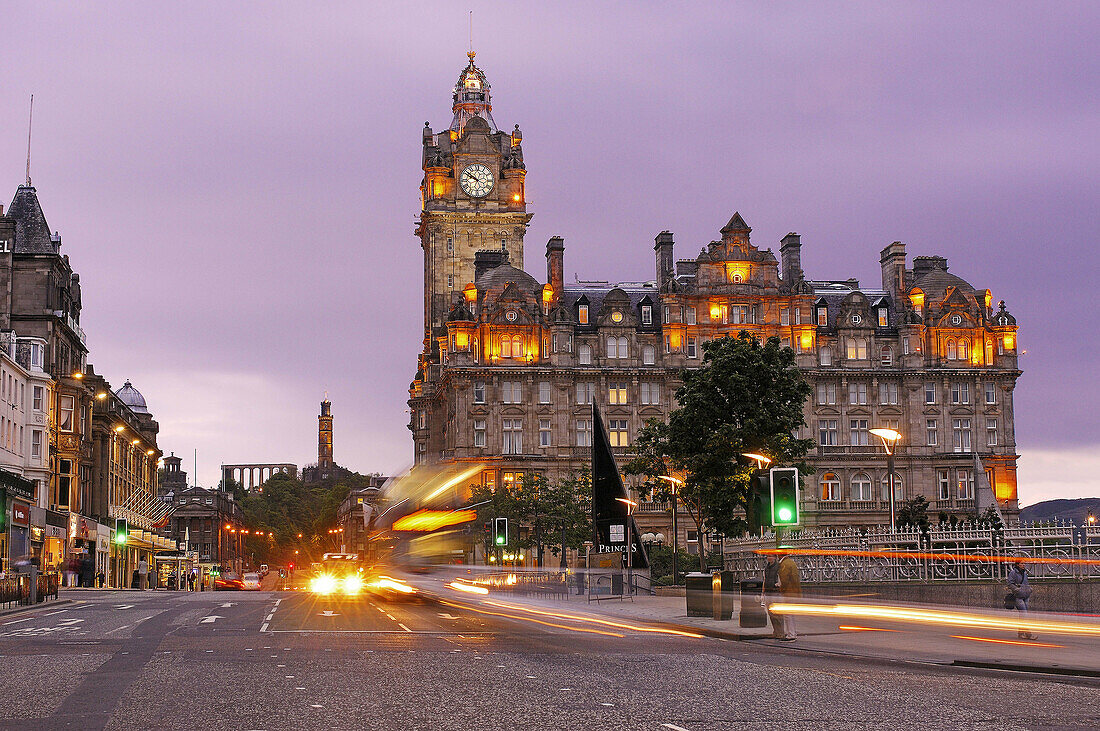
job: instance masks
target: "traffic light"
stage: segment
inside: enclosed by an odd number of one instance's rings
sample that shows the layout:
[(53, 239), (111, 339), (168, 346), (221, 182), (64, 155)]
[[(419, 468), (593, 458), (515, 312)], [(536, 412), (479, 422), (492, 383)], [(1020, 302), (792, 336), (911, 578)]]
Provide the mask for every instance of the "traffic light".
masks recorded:
[(115, 542), (119, 544), (125, 544), (128, 539), (128, 524), (126, 519), (120, 518), (116, 518), (115, 525)]
[(753, 518), (755, 527), (760, 527), (770, 524), (770, 477), (768, 473), (760, 471), (751, 478), (750, 486), (748, 508), (749, 515)]
[(508, 518), (496, 518), (494, 521), (494, 544), (497, 546), (504, 546), (508, 545)]
[(777, 467), (770, 470), (771, 521), (773, 526), (787, 526), (799, 524), (799, 474), (797, 468), (789, 467)]

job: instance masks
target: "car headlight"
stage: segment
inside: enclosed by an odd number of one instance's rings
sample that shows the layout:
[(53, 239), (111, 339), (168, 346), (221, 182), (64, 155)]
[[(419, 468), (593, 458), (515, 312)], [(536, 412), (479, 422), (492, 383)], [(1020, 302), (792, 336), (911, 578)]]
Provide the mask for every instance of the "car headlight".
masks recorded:
[(320, 594), (329, 594), (336, 590), (337, 586), (337, 580), (333, 577), (326, 574), (322, 574), (313, 578), (310, 585), (311, 591)]
[(345, 594), (352, 595), (357, 594), (364, 588), (364, 581), (358, 574), (349, 574), (343, 578), (343, 590)]

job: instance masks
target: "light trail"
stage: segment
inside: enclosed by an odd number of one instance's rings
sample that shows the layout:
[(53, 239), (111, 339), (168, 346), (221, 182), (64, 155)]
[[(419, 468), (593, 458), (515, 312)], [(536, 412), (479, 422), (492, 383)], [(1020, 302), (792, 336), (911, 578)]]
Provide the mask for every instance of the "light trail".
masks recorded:
[(852, 605), (842, 604), (828, 605), (785, 603), (775, 603), (769, 606), (770, 611), (781, 614), (858, 618), (871, 618), (886, 621), (967, 627), (1013, 631), (1021, 631), (1100, 636), (1100, 625), (1046, 620), (1035, 620), (1022, 617), (1003, 617), (973, 613), (952, 612), (930, 609), (914, 609), (877, 605)]
[(583, 622), (590, 622), (616, 628), (642, 632), (668, 634), (696, 638), (701, 638), (705, 635), (678, 630), (662, 628), (640, 626), (600, 619), (594, 617), (579, 615), (573, 615), (543, 611), (509, 603), (493, 601), (486, 601), (485, 604), (560, 619)]
[(625, 637), (623, 634), (593, 629), (574, 627), (547, 622), (529, 617), (525, 617), (479, 609), (468, 605), (456, 604), (441, 600), (442, 604), (459, 609), (464, 609), (487, 615), (503, 617), (521, 621), (537, 623), (543, 625), (563, 629), (570, 631), (596, 634), (621, 638)]
[(447, 586), (456, 590), (474, 594), (487, 595), (489, 594), (489, 590), (482, 586), (478, 586), (457, 581), (451, 581)]
[(867, 627), (852, 625), (840, 625), (837, 629), (851, 631), (859, 631), (864, 632), (868, 631), (883, 632), (900, 632), (900, 630), (881, 628)]
[(1010, 645), (1055, 648), (1063, 648), (1066, 646), (1054, 644), (1020, 640), (1012, 640), (988, 638), (977, 637), (956, 635), (951, 635), (952, 638), (980, 642)]
[(753, 552), (761, 555), (824, 556), (867, 558), (897, 558), (917, 560), (946, 560), (972, 562), (1014, 563), (1018, 561), (1030, 564), (1074, 565), (1087, 565), (1100, 564), (1100, 559), (1077, 559), (1052, 557), (1006, 556), (983, 554), (969, 554), (901, 551), (880, 551), (845, 549), (759, 549)]

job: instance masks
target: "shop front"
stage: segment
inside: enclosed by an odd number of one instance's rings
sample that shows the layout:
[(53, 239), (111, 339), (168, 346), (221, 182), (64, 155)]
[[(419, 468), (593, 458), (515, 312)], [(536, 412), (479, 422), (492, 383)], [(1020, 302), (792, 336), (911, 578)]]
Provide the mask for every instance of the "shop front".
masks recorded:
[(5, 518), (0, 535), (0, 569), (6, 575), (15, 568), (16, 563), (26, 563), (34, 560), (30, 539), (31, 507), (35, 498), (34, 483), (0, 468), (0, 510)]
[(30, 504), (16, 499), (10, 499), (11, 507), (11, 515), (9, 523), (8, 556), (6, 571), (13, 569), (19, 564), (27, 563), (33, 560), (30, 543)]

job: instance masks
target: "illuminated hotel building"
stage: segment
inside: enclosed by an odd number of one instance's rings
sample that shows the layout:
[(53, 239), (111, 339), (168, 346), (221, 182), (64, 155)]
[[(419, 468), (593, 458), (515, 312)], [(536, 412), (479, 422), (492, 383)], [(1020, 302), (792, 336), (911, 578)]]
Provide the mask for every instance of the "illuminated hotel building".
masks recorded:
[(817, 442), (802, 493), (806, 525), (869, 525), (889, 522), (885, 453), (871, 428), (892, 426), (904, 435), (897, 449), (895, 486), (898, 499), (925, 495), (933, 521), (939, 512), (966, 517), (975, 510), (975, 494), (985, 475), (1010, 521), (1018, 513), (1013, 398), (1018, 369), (1015, 319), (992, 295), (949, 272), (946, 258), (921, 255), (908, 262), (904, 245), (896, 241), (880, 250), (881, 283), (869, 288), (856, 281), (809, 280), (801, 269), (801, 237), (791, 232), (778, 243), (780, 258), (750, 241), (751, 229), (737, 212), (695, 258), (675, 260), (673, 235), (666, 231), (655, 236), (655, 279), (645, 282), (564, 281), (564, 241), (555, 236), (546, 243), (546, 283), (523, 271), (522, 248), (527, 221), (521, 133), (498, 131), (492, 117), (489, 85), (472, 56), (454, 89), (454, 119), (446, 131), (423, 130), (422, 210), (417, 229), (425, 258), (425, 340), (409, 399), (416, 463), (484, 463), (483, 482), (496, 485), (533, 470), (557, 478), (590, 464), (591, 402), (598, 403), (621, 465), (638, 430), (651, 418), (668, 418), (682, 369), (700, 365), (704, 341), (745, 330), (764, 338), (775, 336), (794, 349), (798, 366), (813, 388), (801, 436)]

